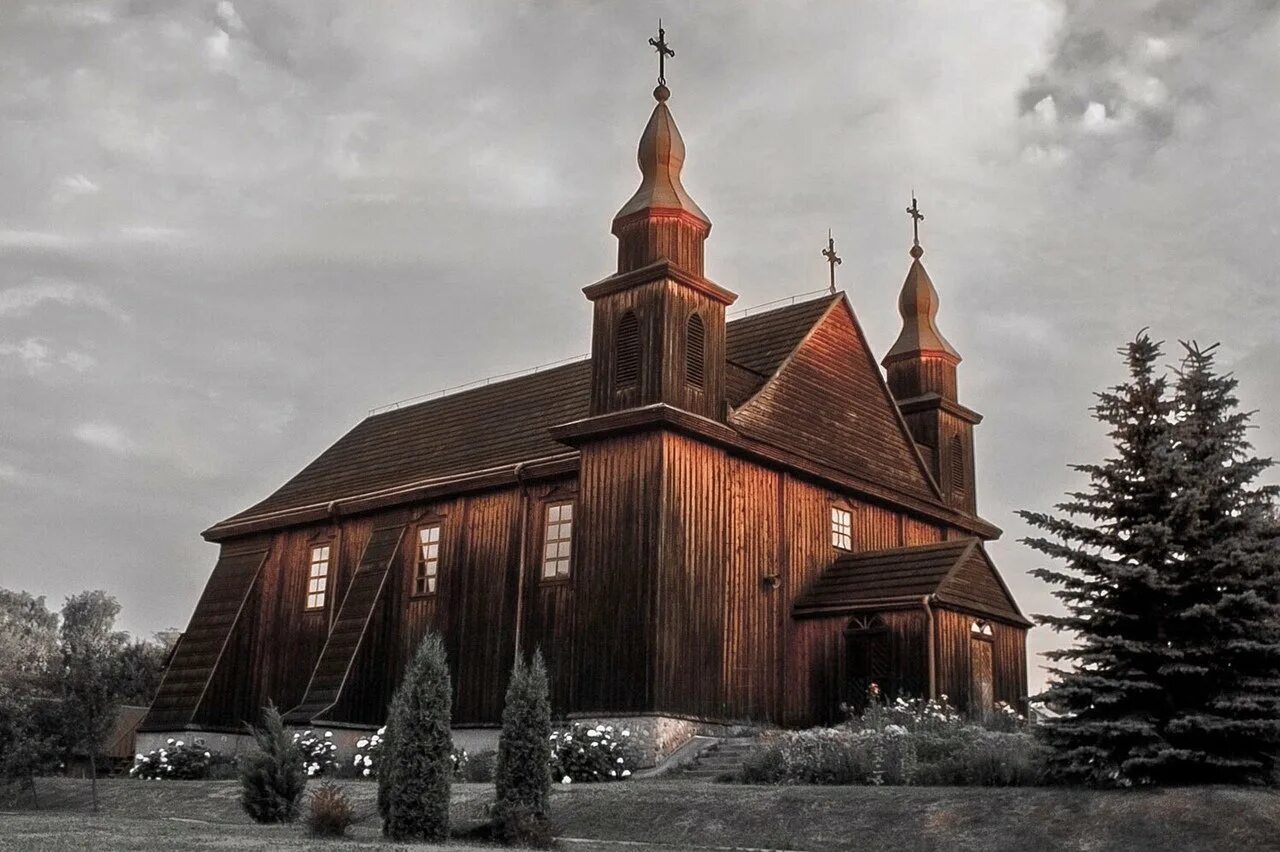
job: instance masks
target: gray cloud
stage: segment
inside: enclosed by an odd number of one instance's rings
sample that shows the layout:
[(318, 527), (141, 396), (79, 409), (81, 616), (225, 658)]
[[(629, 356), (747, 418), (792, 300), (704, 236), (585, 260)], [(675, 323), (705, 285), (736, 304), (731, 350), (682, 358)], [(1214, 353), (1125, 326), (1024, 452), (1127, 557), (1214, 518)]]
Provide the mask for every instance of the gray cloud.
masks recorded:
[[(826, 286), (820, 249), (831, 226), (845, 261), (839, 272), (877, 352), (893, 342), (910, 233), (903, 207), (914, 184), (925, 209), (925, 260), (943, 298), (939, 324), (960, 351), (963, 400), (988, 416), (978, 432), (980, 505), (1007, 533), (992, 549), (1028, 612), (1052, 608), (1013, 510), (1046, 507), (1077, 482), (1065, 465), (1098, 457), (1106, 437), (1086, 419), (1092, 390), (1119, 378), (1113, 348), (1146, 324), (1162, 336), (1220, 340), (1259, 416), (1258, 447), (1280, 455), (1275, 409), (1280, 313), (1268, 248), (1278, 235), (1273, 200), (1280, 188), (1280, 58), (1274, 4), (1072, 3), (743, 4), (710, 1), (679, 13), (644, 4), (379, 3), (186, 0), (63, 2), (9, 2), (0, 25), (0, 161), (16, 165), (0, 173), (0, 442), (0, 583), (54, 596), (104, 584), (123, 599), (125, 625), (140, 632), (185, 623), (215, 556), (198, 530), (264, 496), (375, 405), (585, 351), (591, 314), (580, 289), (612, 268), (615, 249), (608, 222), (636, 186), (635, 145), (650, 109), (654, 69), (645, 41), (661, 11), (678, 54), (669, 71), (673, 110), (688, 144), (685, 185), (714, 222), (707, 271), (749, 305)], [(1060, 640), (1036, 630), (1033, 651)]]

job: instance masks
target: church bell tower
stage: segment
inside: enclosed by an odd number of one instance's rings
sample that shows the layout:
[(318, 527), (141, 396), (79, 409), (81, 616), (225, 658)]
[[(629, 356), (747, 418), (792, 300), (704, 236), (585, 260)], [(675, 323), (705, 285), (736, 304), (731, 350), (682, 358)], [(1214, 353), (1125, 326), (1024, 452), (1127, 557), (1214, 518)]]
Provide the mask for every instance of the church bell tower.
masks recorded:
[(665, 83), (665, 59), (673, 54), (660, 27), (658, 38), (649, 40), (659, 53), (660, 73), (654, 96), (657, 101), (638, 145), (638, 162), (642, 177), (639, 188), (614, 217), (611, 231), (618, 239), (617, 273), (583, 290), (594, 306), (591, 416), (661, 404), (713, 419), (724, 419), (725, 309), (737, 297), (705, 278), (703, 249), (712, 224), (680, 182), (686, 149), (667, 102), (671, 94)]
[(982, 416), (958, 403), (957, 369), (962, 357), (942, 335), (935, 324), (939, 303), (938, 294), (921, 261), (923, 250), (919, 241), (919, 224), (924, 218), (913, 195), (911, 207), (906, 209), (913, 219), (914, 240), (910, 253), (912, 261), (899, 298), (899, 309), (903, 322), (901, 333), (882, 362), (887, 372), (887, 381), (915, 441), (940, 487), (947, 503), (971, 514), (976, 513), (973, 427), (981, 421)]

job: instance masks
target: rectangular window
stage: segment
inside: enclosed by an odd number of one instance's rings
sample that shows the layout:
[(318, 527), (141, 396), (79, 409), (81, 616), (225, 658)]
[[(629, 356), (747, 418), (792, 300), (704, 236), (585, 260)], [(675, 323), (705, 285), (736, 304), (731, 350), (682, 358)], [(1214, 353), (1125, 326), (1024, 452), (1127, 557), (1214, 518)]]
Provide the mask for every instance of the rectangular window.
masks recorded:
[(547, 505), (544, 541), (544, 556), (542, 576), (544, 580), (569, 578), (570, 569), (573, 510), (573, 502), (559, 502)]
[(848, 510), (836, 507), (831, 507), (831, 542), (834, 547), (845, 550), (852, 550), (852, 513)]
[(437, 587), (441, 528), (439, 523), (418, 528), (418, 543), (413, 592), (414, 596), (435, 594)]
[(306, 610), (319, 610), (325, 608), (330, 561), (330, 544), (314, 546), (311, 550), (306, 601)]

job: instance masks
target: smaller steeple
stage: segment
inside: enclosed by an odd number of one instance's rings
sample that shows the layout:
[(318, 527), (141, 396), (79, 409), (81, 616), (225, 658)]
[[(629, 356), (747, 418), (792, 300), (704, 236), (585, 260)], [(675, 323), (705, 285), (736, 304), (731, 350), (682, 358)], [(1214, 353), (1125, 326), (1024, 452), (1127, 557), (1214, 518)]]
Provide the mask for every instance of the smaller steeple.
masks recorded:
[(961, 360), (960, 355), (942, 335), (935, 324), (939, 303), (938, 294), (921, 261), (923, 253), (919, 238), (919, 226), (924, 217), (912, 192), (912, 205), (907, 210), (913, 221), (912, 261), (899, 298), (899, 309), (903, 322), (901, 333), (883, 360), (887, 375), (887, 382), (907, 426), (940, 488), (946, 503), (967, 512), (976, 512), (973, 452), (973, 428), (982, 418), (958, 402), (957, 367)]
[(913, 245), (910, 251), (912, 261), (899, 297), (899, 310), (903, 323), (900, 335), (882, 362), (889, 374), (889, 383), (896, 397), (903, 399), (933, 392), (954, 401), (956, 397), (955, 367), (961, 360), (960, 355), (942, 335), (935, 323), (940, 298), (921, 260), (924, 251), (919, 242), (919, 223), (924, 219), (913, 192), (911, 207), (906, 209), (913, 221)]
[(613, 220), (612, 233), (619, 238), (618, 272), (627, 272), (665, 258), (680, 268), (700, 276), (703, 272), (703, 244), (711, 228), (710, 221), (683, 187), (680, 177), (685, 157), (685, 146), (667, 104), (670, 92), (665, 83), (665, 59), (675, 54), (665, 42), (665, 33), (659, 23), (659, 38), (649, 40), (659, 54), (660, 64), (659, 82), (653, 93), (657, 103), (643, 132), (638, 147), (638, 162), (642, 175), (641, 184), (633, 196), (619, 211)]

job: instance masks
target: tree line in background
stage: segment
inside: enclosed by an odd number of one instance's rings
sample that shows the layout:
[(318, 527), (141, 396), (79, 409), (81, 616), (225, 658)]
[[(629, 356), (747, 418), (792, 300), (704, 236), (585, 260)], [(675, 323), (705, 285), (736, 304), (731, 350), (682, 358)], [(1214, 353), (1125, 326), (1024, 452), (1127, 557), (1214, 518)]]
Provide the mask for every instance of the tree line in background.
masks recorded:
[(1218, 783), (1275, 784), (1280, 746), (1280, 527), (1276, 515), (1277, 488), (1257, 483), (1273, 462), (1255, 456), (1247, 438), (1251, 414), (1239, 409), (1235, 378), (1216, 369), (1215, 348), (1183, 343), (1185, 354), (1171, 376), (1162, 366), (1162, 347), (1143, 332), (1121, 352), (1128, 366), (1128, 380), (1099, 394), (1093, 417), (1109, 428), (1115, 452), (1100, 463), (1076, 466), (1089, 484), (1057, 506), (1058, 514), (1023, 512), (1023, 517), (1043, 534), (1024, 541), (1065, 566), (1032, 572), (1053, 585), (1066, 610), (1064, 615), (1038, 616), (1041, 622), (1076, 637), (1072, 646), (1046, 654), (1057, 666), (1044, 700), (1063, 715), (1043, 725), (1053, 775), (1061, 780), (1099, 785)]
[[(0, 588), (0, 781), (27, 781), (35, 797), (34, 776), (77, 759), (87, 760), (91, 776), (96, 778), (98, 757), (104, 739), (112, 729), (120, 705), (149, 706), (160, 683), (173, 639), (132, 640), (127, 633), (114, 629), (121, 605), (103, 591), (86, 591), (67, 599), (60, 614), (48, 611), (43, 598)], [(97, 810), (96, 781), (92, 792)]]

